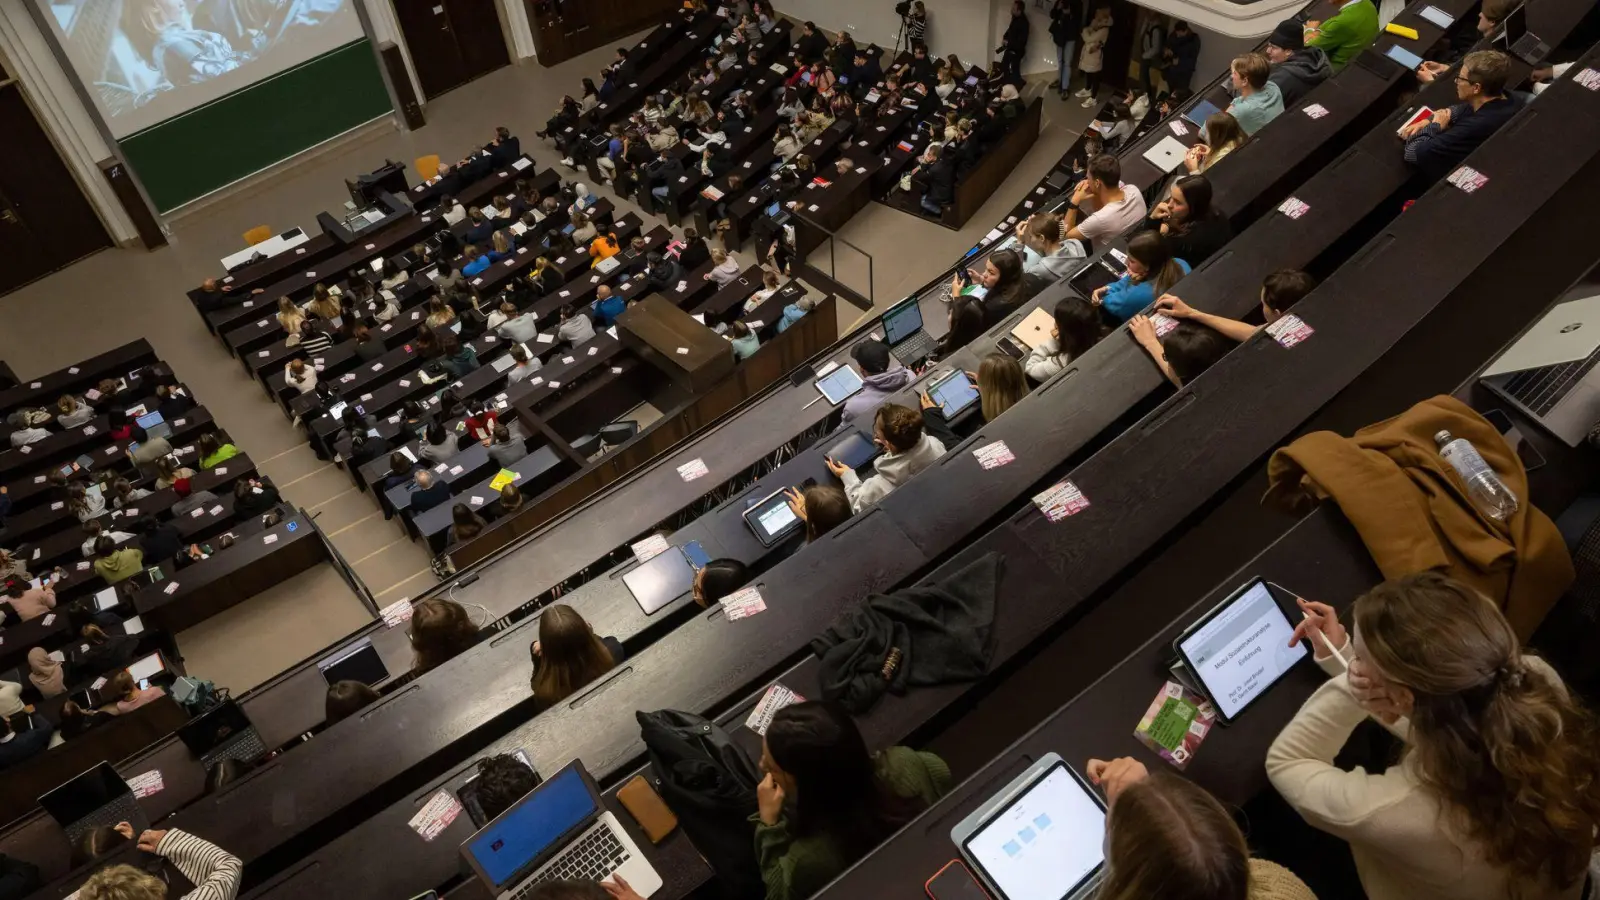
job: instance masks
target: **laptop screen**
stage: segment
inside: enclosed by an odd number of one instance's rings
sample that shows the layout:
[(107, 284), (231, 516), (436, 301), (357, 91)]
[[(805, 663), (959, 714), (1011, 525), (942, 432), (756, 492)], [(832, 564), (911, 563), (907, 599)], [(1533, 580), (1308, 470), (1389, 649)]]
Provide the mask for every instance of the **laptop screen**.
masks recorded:
[(154, 653), (138, 660), (127, 667), (127, 672), (136, 682), (147, 680), (166, 670), (159, 653)]
[(130, 788), (109, 764), (102, 763), (40, 797), (40, 805), (63, 828), (80, 821), (120, 797), (131, 793)]
[(586, 823), (597, 811), (592, 796), (577, 766), (570, 766), (546, 781), (518, 804), (469, 840), (465, 848), (483, 873), (498, 889), (552, 848), (563, 836)]
[(157, 425), (163, 424), (164, 418), (160, 412), (154, 412), (141, 416), (136, 419), (137, 424), (145, 429), (149, 429)]
[(883, 318), (886, 341), (891, 347), (910, 337), (923, 328), (923, 318), (917, 300), (913, 298), (892, 309)]
[(252, 725), (237, 703), (231, 701), (220, 705), (180, 727), (178, 731), (179, 737), (196, 756), (202, 756), (231, 738), (249, 729)]
[(1061, 900), (1091, 877), (1102, 865), (1106, 814), (1097, 801), (1067, 769), (1063, 762), (1050, 768), (964, 842), (962, 849), (1008, 900)]
[(318, 667), (325, 680), (330, 686), (340, 681), (350, 680), (373, 686), (387, 679), (389, 675), (381, 657), (369, 639), (362, 640), (342, 650), (334, 656), (319, 662)]
[(1501, 49), (1508, 51), (1527, 31), (1526, 15), (1525, 6), (1519, 6), (1506, 16), (1504, 25), (1499, 38), (1495, 43), (1499, 45)]

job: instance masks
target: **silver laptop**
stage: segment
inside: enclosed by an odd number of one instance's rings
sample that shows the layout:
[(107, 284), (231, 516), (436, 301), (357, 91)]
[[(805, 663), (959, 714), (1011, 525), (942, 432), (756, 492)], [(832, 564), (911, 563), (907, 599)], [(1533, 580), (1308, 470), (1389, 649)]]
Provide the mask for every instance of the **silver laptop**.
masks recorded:
[(1187, 153), (1187, 146), (1169, 134), (1144, 153), (1143, 157), (1166, 173), (1170, 173), (1183, 163)]
[(1479, 378), (1482, 385), (1527, 415), (1570, 446), (1577, 447), (1600, 418), (1600, 377), (1595, 367), (1600, 358), (1600, 294), (1556, 304), (1483, 371)]
[(607, 810), (596, 786), (581, 762), (575, 759), (469, 838), (459, 849), (466, 863), (497, 900), (514, 900), (527, 896), (541, 883), (564, 879), (601, 882), (619, 874), (641, 897), (649, 897), (663, 886), (663, 880), (611, 811)]
[(1047, 753), (952, 829), (951, 836), (968, 867), (996, 900), (1078, 900), (1091, 896), (1099, 886), (1104, 868), (1106, 808), (1098, 794), (1055, 753)]

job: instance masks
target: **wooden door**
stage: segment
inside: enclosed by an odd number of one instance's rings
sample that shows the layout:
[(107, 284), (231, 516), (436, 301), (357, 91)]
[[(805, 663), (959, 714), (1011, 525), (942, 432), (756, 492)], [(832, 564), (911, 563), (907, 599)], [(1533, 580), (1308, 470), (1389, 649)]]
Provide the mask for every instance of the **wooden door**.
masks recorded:
[(0, 171), (0, 295), (112, 244), (110, 237), (23, 96), (19, 85), (0, 72)]
[(510, 64), (509, 51), (494, 0), (445, 0), (448, 14), (464, 64), (467, 81)]
[(470, 79), (457, 41), (445, 0), (393, 0), (395, 10), (425, 97), (430, 99)]

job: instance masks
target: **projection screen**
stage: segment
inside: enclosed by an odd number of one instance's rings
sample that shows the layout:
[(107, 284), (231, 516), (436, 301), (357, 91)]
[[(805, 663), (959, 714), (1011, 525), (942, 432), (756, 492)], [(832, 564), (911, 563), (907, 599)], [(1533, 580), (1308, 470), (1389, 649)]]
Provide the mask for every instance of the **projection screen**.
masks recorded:
[(352, 0), (35, 0), (115, 138), (121, 139), (361, 38), (363, 31)]

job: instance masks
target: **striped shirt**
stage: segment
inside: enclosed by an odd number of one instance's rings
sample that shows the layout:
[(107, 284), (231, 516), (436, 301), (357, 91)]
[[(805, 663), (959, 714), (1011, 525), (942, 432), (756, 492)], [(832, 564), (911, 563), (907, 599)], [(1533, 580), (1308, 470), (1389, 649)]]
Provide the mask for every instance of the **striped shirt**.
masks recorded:
[(907, 34), (910, 40), (915, 43), (925, 43), (926, 37), (927, 21), (926, 16), (914, 16), (907, 17)]
[(156, 849), (157, 854), (170, 860), (196, 888), (183, 896), (182, 900), (231, 900), (237, 895), (242, 873), (242, 863), (239, 858), (208, 842), (178, 829), (170, 829), (162, 839)]

